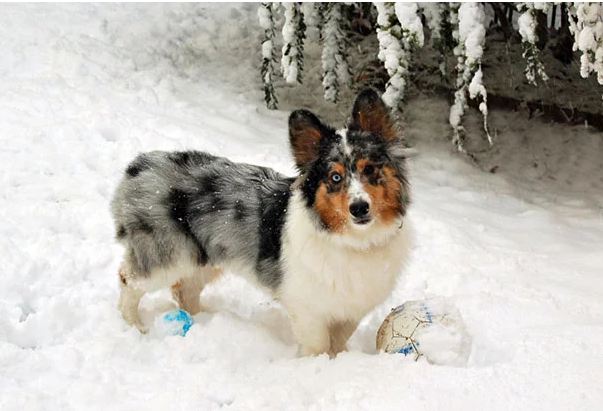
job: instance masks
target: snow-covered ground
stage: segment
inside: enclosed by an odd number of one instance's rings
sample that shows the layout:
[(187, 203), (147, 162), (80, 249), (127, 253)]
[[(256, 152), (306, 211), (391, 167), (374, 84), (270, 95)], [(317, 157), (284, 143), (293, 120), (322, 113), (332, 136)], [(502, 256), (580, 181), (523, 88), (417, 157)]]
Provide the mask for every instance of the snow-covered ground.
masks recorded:
[[(350, 342), (350, 351), (337, 357), (296, 358), (296, 347), (283, 308), (239, 278), (229, 274), (205, 292), (202, 301), (209, 311), (199, 315), (186, 338), (142, 335), (124, 323), (116, 308), (118, 289), (116, 273), (122, 250), (115, 242), (108, 202), (126, 164), (137, 152), (146, 150), (196, 148), (293, 173), (286, 137), (287, 111), (265, 110), (259, 80), (259, 34), (254, 5), (0, 5), (0, 410), (101, 409), (135, 410), (142, 409), (392, 409), (603, 409), (603, 136), (587, 130), (526, 121), (520, 114), (492, 112), (491, 120), (498, 130), (499, 146), (483, 159), (496, 173), (485, 173), (450, 151), (447, 102), (421, 95), (409, 103), (405, 116), (407, 135), (421, 153), (411, 163), (414, 202), (409, 217), (417, 232), (412, 261), (390, 299), (364, 320)], [(465, 367), (440, 366), (374, 352), (374, 334), (390, 308), (410, 299), (445, 297), (461, 311), (473, 340), (469, 361)], [(303, 103), (331, 120), (342, 110), (331, 108), (305, 86), (280, 91), (284, 110)], [(142, 300), (146, 321), (174, 305), (164, 291)], [(316, 77), (316, 62), (307, 64), (307, 75)]]

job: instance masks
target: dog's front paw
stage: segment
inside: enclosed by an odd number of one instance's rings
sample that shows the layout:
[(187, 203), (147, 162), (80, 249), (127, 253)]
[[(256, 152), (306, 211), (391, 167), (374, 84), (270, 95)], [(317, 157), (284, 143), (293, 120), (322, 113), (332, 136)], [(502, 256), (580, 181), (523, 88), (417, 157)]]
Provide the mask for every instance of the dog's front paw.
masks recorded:
[(146, 334), (149, 332), (149, 328), (139, 321), (138, 321), (133, 324), (132, 325), (137, 328), (140, 333), (142, 334)]
[(340, 353), (345, 352), (347, 351), (347, 347), (343, 346), (345, 347), (341, 347), (335, 348), (331, 347), (328, 352), (327, 352), (330, 358), (333, 359), (339, 355)]
[(319, 348), (315, 347), (301, 345), (298, 350), (298, 356), (301, 357), (311, 357), (320, 355), (324, 354), (328, 354), (330, 358), (333, 358), (327, 347), (323, 348)]

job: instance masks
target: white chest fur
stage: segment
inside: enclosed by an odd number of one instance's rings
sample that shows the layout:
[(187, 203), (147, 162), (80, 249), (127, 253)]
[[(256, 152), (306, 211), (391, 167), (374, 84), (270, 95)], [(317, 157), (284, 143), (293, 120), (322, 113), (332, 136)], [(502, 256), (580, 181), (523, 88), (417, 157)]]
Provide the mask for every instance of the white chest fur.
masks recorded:
[(279, 298), (290, 311), (296, 312), (303, 311), (328, 321), (347, 320), (358, 321), (373, 308), (384, 300), (391, 292), (408, 254), (409, 248), (409, 231), (407, 226), (400, 228), (396, 225), (389, 227), (380, 227), (376, 224), (364, 230), (345, 237), (327, 233), (316, 228), (309, 210), (304, 205), (300, 193), (294, 193), (290, 205), (284, 232), (282, 256), (284, 275), (279, 292)]

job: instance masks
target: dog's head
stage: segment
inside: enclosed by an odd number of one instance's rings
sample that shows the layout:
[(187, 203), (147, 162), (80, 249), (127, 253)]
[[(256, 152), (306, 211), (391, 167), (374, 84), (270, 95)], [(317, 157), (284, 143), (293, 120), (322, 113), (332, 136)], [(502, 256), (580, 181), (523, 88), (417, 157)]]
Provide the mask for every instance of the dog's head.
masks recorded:
[(371, 232), (377, 227), (386, 228), (400, 224), (409, 202), (408, 187), (404, 165), (404, 148), (400, 134), (387, 108), (375, 91), (367, 88), (357, 96), (347, 129), (336, 130), (322, 122), (317, 116), (306, 110), (295, 110), (289, 118), (290, 141), (295, 161), (300, 172), (300, 188), (307, 207), (315, 214), (324, 229), (330, 232), (344, 235), (364, 232), (372, 227)]

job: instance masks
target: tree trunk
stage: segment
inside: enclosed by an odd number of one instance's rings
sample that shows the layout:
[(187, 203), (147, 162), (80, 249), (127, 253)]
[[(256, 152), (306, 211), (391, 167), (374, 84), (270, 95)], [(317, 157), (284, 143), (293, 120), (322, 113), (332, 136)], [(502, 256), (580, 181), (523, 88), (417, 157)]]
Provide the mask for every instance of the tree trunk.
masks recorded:
[(561, 10), (560, 16), (561, 15), (560, 27), (557, 36), (556, 43), (552, 48), (551, 46), (553, 56), (564, 64), (569, 65), (573, 59), (573, 51), (572, 49), (574, 40), (569, 30), (569, 24), (567, 6), (564, 4), (560, 4)]
[(545, 47), (548, 41), (549, 37), (549, 32), (548, 28), (547, 15), (541, 10), (536, 10), (536, 20), (537, 18), (536, 34), (538, 38), (536, 45), (538, 49), (542, 51)]
[(500, 3), (489, 3), (493, 9), (495, 14), (495, 21), (498, 26), (502, 29), (504, 36), (505, 40), (510, 40), (512, 33), (512, 28), (510, 23), (507, 17), (507, 13), (503, 9), (504, 4)]

